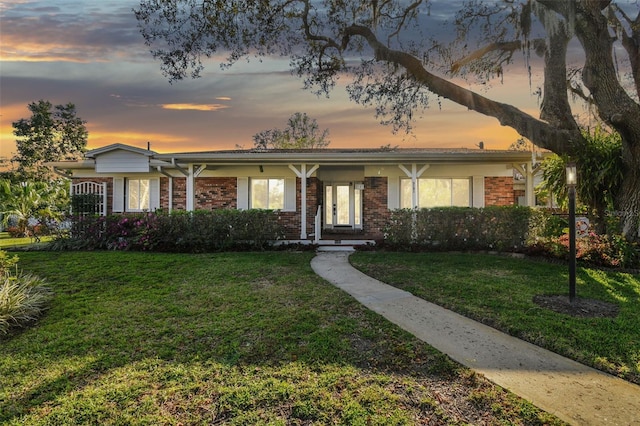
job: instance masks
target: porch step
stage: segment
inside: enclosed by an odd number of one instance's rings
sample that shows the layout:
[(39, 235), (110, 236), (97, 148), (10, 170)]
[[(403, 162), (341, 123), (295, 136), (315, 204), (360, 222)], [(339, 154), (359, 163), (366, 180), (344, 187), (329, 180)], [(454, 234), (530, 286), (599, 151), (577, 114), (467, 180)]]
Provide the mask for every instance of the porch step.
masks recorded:
[(317, 247), (317, 252), (354, 252), (355, 250), (354, 246), (350, 245), (325, 245)]
[(375, 240), (353, 239), (320, 239), (317, 244), (320, 246), (348, 246), (367, 245), (367, 244), (371, 245), (375, 245)]

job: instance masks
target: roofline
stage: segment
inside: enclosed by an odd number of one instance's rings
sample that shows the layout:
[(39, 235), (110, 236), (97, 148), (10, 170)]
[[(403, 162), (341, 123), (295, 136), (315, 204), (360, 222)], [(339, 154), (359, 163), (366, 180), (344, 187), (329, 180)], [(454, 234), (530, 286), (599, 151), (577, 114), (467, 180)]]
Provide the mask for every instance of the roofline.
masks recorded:
[(144, 155), (151, 157), (157, 155), (157, 153), (153, 151), (141, 148), (131, 146), (120, 143), (117, 143), (95, 149), (85, 152), (85, 158), (93, 158), (97, 155), (116, 150), (123, 150), (132, 152)]
[(310, 152), (227, 152), (159, 154), (154, 157), (159, 160), (172, 161), (183, 163), (216, 164), (220, 165), (229, 164), (245, 164), (249, 162), (266, 164), (287, 163), (318, 163), (328, 165), (370, 164), (386, 164), (403, 162), (410, 163), (422, 162), (435, 163), (475, 163), (479, 162), (490, 163), (519, 162), (527, 162), (531, 160), (532, 152), (522, 151), (487, 151), (479, 150), (440, 152), (413, 150), (405, 151), (356, 152), (347, 150), (338, 152), (334, 151), (327, 152), (314, 151)]

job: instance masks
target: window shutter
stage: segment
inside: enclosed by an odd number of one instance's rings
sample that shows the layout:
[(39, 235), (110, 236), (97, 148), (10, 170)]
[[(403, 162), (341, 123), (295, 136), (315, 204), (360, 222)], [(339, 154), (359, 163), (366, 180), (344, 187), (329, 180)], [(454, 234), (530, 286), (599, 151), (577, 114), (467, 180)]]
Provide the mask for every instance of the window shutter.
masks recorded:
[(159, 178), (151, 178), (149, 185), (150, 206), (149, 210), (154, 211), (160, 207), (160, 182)]
[(296, 211), (296, 178), (285, 178), (285, 190), (284, 211)]
[(237, 209), (241, 210), (245, 210), (249, 208), (249, 186), (248, 177), (237, 177)]
[(472, 207), (476, 207), (478, 208), (485, 207), (485, 201), (484, 176), (473, 176), (472, 187), (473, 200), (472, 201)]
[(400, 194), (399, 196), (400, 179), (397, 177), (388, 177), (388, 201), (387, 199), (388, 209), (391, 210), (398, 209), (400, 205)]
[(113, 189), (112, 212), (123, 212), (124, 210), (124, 178), (118, 177), (113, 177)]

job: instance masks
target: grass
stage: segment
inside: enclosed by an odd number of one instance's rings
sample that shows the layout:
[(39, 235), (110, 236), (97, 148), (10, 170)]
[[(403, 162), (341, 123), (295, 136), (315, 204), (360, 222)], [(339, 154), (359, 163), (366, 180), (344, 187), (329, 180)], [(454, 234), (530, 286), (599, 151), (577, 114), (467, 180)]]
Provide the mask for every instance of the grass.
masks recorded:
[[(0, 249), (24, 247), (39, 244), (34, 242), (34, 239), (30, 237), (22, 237), (18, 238), (10, 237), (7, 232), (0, 232)], [(54, 238), (51, 236), (41, 236), (40, 239), (41, 243), (43, 243), (51, 241)]]
[(0, 423), (8, 425), (143, 424), (264, 424), (287, 425), (318, 424), (383, 425), (426, 424), (561, 424), (558, 420), (477, 376), (365, 308), (345, 294), (317, 277), (308, 265), (314, 253), (232, 253), (192, 255), (121, 252), (21, 252), (20, 268), (46, 279), (55, 296), (46, 315), (34, 327), (0, 338)]
[(367, 274), (387, 283), (406, 290), (420, 297), (583, 363), (619, 376), (635, 383), (640, 383), (640, 275), (581, 267), (577, 270), (577, 296), (583, 298), (600, 300), (618, 305), (619, 312), (616, 318), (580, 318), (558, 313), (539, 307), (532, 300), (535, 295), (568, 294), (568, 267), (534, 260), (479, 254), (449, 253), (404, 253), (360, 252), (350, 256), (352, 264)]

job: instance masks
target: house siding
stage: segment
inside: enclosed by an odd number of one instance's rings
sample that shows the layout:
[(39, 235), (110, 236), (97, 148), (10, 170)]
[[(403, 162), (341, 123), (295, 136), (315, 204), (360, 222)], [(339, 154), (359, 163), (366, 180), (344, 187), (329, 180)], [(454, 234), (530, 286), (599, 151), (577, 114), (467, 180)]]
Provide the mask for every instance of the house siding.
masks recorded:
[(485, 177), (484, 180), (485, 206), (507, 206), (516, 204), (517, 200), (515, 194), (513, 177)]

